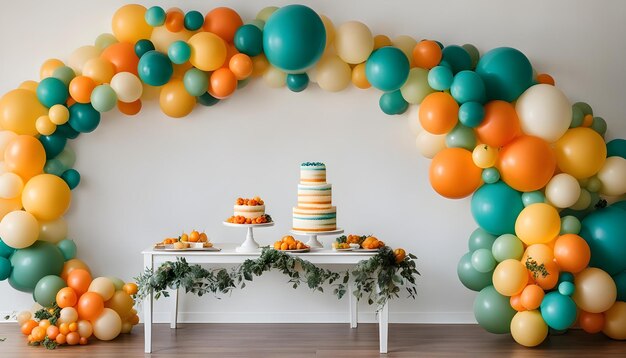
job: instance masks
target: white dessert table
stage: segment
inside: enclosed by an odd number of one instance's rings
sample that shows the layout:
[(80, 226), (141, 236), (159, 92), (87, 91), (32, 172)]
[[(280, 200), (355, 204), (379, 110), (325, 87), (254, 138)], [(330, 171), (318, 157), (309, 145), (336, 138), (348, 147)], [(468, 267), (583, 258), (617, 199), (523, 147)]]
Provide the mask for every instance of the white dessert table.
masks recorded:
[[(261, 251), (253, 253), (236, 252), (236, 244), (213, 244), (222, 251), (172, 251), (156, 250), (150, 247), (142, 251), (144, 258), (144, 268), (153, 270), (163, 263), (169, 261), (174, 261), (178, 258), (185, 258), (188, 263), (193, 264), (236, 264), (241, 263), (247, 259), (253, 259), (259, 256)], [(325, 264), (355, 266), (359, 262), (374, 256), (377, 252), (341, 251), (336, 251), (322, 248), (313, 250), (309, 252), (293, 254), (314, 264)], [(143, 301), (144, 328), (145, 338), (145, 353), (152, 353), (153, 292), (152, 292)], [(388, 333), (388, 303), (378, 312), (380, 353), (387, 353)], [(352, 293), (355, 289), (351, 280), (348, 284), (349, 310), (350, 324), (351, 328), (356, 328), (358, 312), (357, 307), (357, 300)], [(171, 317), (170, 326), (173, 330), (177, 327), (178, 305), (178, 290), (175, 290), (171, 296)]]

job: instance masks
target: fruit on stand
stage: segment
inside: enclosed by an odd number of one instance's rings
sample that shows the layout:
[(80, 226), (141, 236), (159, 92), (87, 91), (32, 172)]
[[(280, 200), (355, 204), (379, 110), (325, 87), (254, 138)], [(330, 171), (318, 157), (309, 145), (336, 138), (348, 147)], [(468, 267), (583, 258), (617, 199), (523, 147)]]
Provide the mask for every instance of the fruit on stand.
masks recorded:
[(160, 246), (171, 245), (175, 249), (185, 249), (191, 247), (190, 243), (203, 243), (203, 248), (208, 248), (213, 247), (213, 243), (210, 242), (206, 233), (204, 232), (200, 232), (196, 230), (193, 230), (188, 234), (184, 232), (177, 238), (173, 237), (169, 237), (156, 244), (156, 246)]
[(372, 236), (368, 236), (361, 244), (362, 248), (365, 249), (377, 249), (381, 248), (385, 246), (385, 242), (378, 240), (376, 237)]
[(296, 250), (309, 249), (309, 246), (298, 240), (297, 240), (292, 236), (285, 236), (280, 240), (275, 242), (273, 247), (277, 250), (285, 251), (292, 250)]
[(239, 216), (232, 216), (227, 219), (226, 222), (230, 223), (239, 224), (262, 224), (272, 222), (272, 220), (270, 216), (266, 214), (263, 215), (256, 218), (246, 218), (243, 216), (237, 215)]
[(405, 259), (406, 255), (406, 254), (405, 250), (401, 248), (398, 248), (394, 250), (395, 260), (396, 258), (396, 263), (400, 263), (401, 262)]

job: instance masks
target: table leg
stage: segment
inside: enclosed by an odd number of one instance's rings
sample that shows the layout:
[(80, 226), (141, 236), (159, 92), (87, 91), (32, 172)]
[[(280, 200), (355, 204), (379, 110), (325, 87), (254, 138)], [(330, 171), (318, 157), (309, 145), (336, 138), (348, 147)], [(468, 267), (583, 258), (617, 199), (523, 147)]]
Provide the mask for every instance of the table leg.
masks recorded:
[(387, 353), (388, 349), (388, 303), (386, 303), (381, 309), (378, 313), (379, 319), (379, 335), (380, 353)]
[(172, 329), (176, 329), (177, 327), (177, 321), (178, 305), (179, 293), (179, 289), (175, 289), (172, 296), (173, 302), (173, 308), (171, 312), (171, 317), (170, 328)]
[[(153, 297), (153, 292), (151, 291), (146, 297), (143, 302), (144, 324), (144, 333), (145, 349), (145, 353), (152, 353), (152, 327), (153, 309), (152, 305)], [(153, 256), (150, 254), (144, 254), (144, 270), (148, 269), (153, 270)]]
[(358, 300), (354, 294), (353, 295), (354, 289), (354, 283), (351, 279), (348, 284), (348, 291), (347, 293), (349, 297), (350, 315), (350, 327), (353, 328), (357, 328), (358, 320)]

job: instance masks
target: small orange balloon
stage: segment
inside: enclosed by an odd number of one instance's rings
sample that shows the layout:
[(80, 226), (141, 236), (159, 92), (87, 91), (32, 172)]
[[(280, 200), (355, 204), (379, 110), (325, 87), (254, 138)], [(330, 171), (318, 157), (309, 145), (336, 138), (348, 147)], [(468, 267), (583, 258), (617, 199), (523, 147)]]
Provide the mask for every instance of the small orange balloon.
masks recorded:
[(62, 60), (57, 59), (53, 58), (45, 61), (42, 65), (40, 69), (40, 79), (42, 79), (53, 76), (54, 69), (55, 70), (60, 67), (65, 65)]
[(587, 267), (590, 261), (591, 253), (589, 245), (583, 238), (578, 235), (572, 234), (566, 234), (557, 238), (554, 247), (554, 255), (557, 263), (563, 271), (574, 273), (578, 273)]
[(91, 94), (96, 85), (95, 81), (91, 78), (86, 76), (77, 76), (72, 79), (69, 85), (69, 94), (76, 102), (81, 103), (89, 103), (91, 100)]
[(497, 100), (487, 103), (484, 107), (485, 114), (483, 120), (479, 126), (475, 128), (476, 133), (479, 140), (481, 142), (494, 147), (500, 147), (505, 145), (521, 134), (521, 129), (518, 116), (513, 105), (504, 101)]
[(447, 198), (456, 199), (465, 197), (473, 193), (482, 183), (482, 170), (474, 165), (472, 158), (472, 153), (463, 148), (446, 148), (438, 153), (433, 159), (430, 166), (429, 176), (431, 185), (436, 192)]
[(443, 92), (435, 92), (426, 96), (422, 102), (419, 109), (419, 118), (423, 128), (431, 134), (445, 134), (455, 127), (458, 121), (458, 116), (459, 106), (452, 96), (450, 94)]
[(521, 303), (526, 309), (531, 310), (538, 309), (545, 295), (544, 291), (539, 285), (532, 284), (525, 287), (521, 294)]
[(122, 113), (130, 116), (135, 115), (139, 113), (142, 107), (142, 103), (140, 99), (136, 100), (137, 101), (126, 103), (128, 102), (123, 102), (119, 101), (117, 102), (117, 106), (120, 112)]
[(80, 296), (87, 292), (92, 281), (92, 277), (90, 273), (83, 269), (78, 268), (71, 271), (68, 275), (66, 280), (69, 287), (73, 289), (78, 296)]
[(374, 50), (377, 49), (388, 46), (392, 46), (392, 42), (390, 38), (388, 36), (384, 35), (380, 34), (382, 35), (376, 35), (374, 38)]
[(555, 85), (555, 81), (552, 76), (551, 76), (548, 74), (539, 74), (536, 79), (538, 83), (543, 84), (548, 84), (553, 86)]
[(5, 148), (4, 156), (5, 166), (7, 171), (11, 171), (20, 176), (25, 183), (34, 176), (42, 172), (46, 161), (46, 155), (42, 143), (34, 137), (29, 135), (19, 135), (10, 141)]
[(182, 11), (178, 8), (172, 8), (167, 11), (166, 16), (165, 25), (167, 29), (171, 32), (179, 32), (183, 30), (184, 26), (184, 15)]
[(226, 7), (219, 7), (212, 10), (206, 14), (203, 27), (205, 31), (214, 33), (227, 42), (233, 42), (234, 36), (238, 28), (243, 25), (243, 21), (238, 13), (233, 9)]
[(237, 87), (237, 79), (234, 73), (230, 69), (224, 68), (220, 68), (212, 73), (210, 77), (208, 91), (213, 97), (221, 99), (226, 98), (233, 94)]
[(123, 287), (124, 292), (125, 292), (129, 295), (133, 295), (137, 293), (138, 292), (138, 288), (137, 284), (130, 282), (128, 283), (126, 283)]
[(593, 115), (589, 114), (588, 114), (584, 116), (582, 125), (580, 126), (585, 127), (589, 127), (592, 125), (593, 121)]
[(71, 332), (66, 335), (66, 340), (68, 345), (75, 345), (79, 343), (80, 339), (80, 337), (78, 333), (76, 332)]
[(138, 75), (137, 69), (139, 60), (134, 50), (134, 46), (130, 43), (120, 42), (109, 46), (99, 55), (113, 64), (116, 73), (123, 72), (129, 72)]
[(253, 63), (251, 59), (248, 55), (241, 53), (237, 53), (231, 57), (228, 63), (228, 67), (235, 75), (238, 80), (242, 80), (248, 78), (252, 74), (253, 70)]
[(592, 313), (581, 310), (580, 309), (578, 317), (578, 322), (581, 328), (586, 332), (592, 334), (601, 332), (604, 327), (605, 323), (605, 317), (604, 313)]
[(442, 58), (442, 51), (439, 45), (435, 41), (427, 40), (423, 40), (415, 45), (412, 53), (415, 65), (422, 68), (429, 69), (433, 68), (439, 64)]
[(529, 259), (533, 260), (539, 264), (554, 260), (554, 256), (553, 251), (547, 244), (535, 243), (537, 244), (532, 244), (527, 247), (522, 257), (521, 261), (524, 263)]
[(529, 136), (521, 136), (511, 142), (502, 148), (498, 157), (497, 167), (500, 171), (501, 177), (503, 181), (516, 190), (525, 192), (538, 190), (546, 186), (554, 174), (556, 167), (556, 158), (551, 148), (544, 140), (537, 137)]
[(362, 89), (366, 89), (371, 87), (371, 85), (368, 80), (365, 73), (365, 63), (363, 63), (356, 65), (352, 70), (352, 75), (351, 79), (353, 84), (358, 88)]
[(78, 259), (72, 259), (65, 262), (64, 265), (63, 269), (60, 275), (61, 278), (67, 282), (69, 273), (76, 269), (82, 269), (86, 271), (90, 274), (90, 270), (89, 268), (82, 260)]
[(519, 312), (524, 311), (527, 309), (522, 305), (521, 298), (521, 294), (517, 294), (510, 297), (510, 304), (512, 308)]
[(61, 308), (69, 307), (73, 307), (78, 302), (78, 297), (74, 289), (70, 287), (65, 287), (58, 291), (56, 297), (56, 301), (57, 305)]
[(102, 298), (98, 293), (92, 292), (86, 292), (81, 295), (78, 301), (76, 308), (78, 312), (80, 319), (94, 320), (100, 316), (104, 309), (104, 302)]

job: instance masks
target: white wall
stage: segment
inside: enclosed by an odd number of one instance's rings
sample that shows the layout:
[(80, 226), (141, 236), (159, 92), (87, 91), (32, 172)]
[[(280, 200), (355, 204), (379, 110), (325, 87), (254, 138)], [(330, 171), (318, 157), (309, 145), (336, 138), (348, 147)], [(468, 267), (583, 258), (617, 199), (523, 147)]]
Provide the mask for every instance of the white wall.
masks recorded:
[[(334, 185), (334, 201), (339, 209), (338, 224), (350, 233), (373, 233), (394, 247), (403, 247), (419, 256), (419, 296), (417, 300), (400, 299), (391, 306), (391, 321), (430, 322), (471, 322), (474, 293), (464, 288), (455, 276), (458, 259), (467, 249), (467, 237), (476, 226), (469, 211), (469, 199), (454, 201), (436, 196), (428, 182), (428, 161), (419, 155), (405, 117), (387, 117), (378, 108), (378, 92), (350, 89), (340, 93), (325, 93), (314, 85), (299, 95), (284, 89), (269, 89), (260, 79), (213, 108), (198, 107), (189, 117), (178, 121), (162, 115), (156, 102), (146, 103), (139, 117), (126, 117), (113, 112), (105, 115), (98, 130), (71, 142), (79, 157), (75, 167), (82, 173), (82, 182), (74, 194), (69, 214), (70, 236), (79, 245), (79, 257), (88, 262), (96, 275), (115, 275), (128, 280), (142, 271), (141, 250), (164, 237), (195, 228), (205, 230), (215, 242), (241, 242), (243, 231), (222, 227), (221, 221), (231, 215), (233, 200), (239, 196), (262, 195), (278, 225), (257, 232), (257, 239), (266, 245), (289, 231), (291, 207), (295, 204), (300, 161), (326, 161), (329, 181)], [(414, 1), (301, 1), (331, 18), (336, 26), (347, 20), (360, 20), (377, 33), (438, 39), (445, 44), (473, 43), (482, 51), (505, 45), (522, 49), (539, 72), (549, 72), (572, 101), (586, 100), (609, 124), (608, 138), (626, 137), (626, 72), (623, 64), (626, 57), (626, 3), (617, 1)], [(110, 18), (123, 1), (27, 1), (3, 2), (0, 14), (0, 93), (5, 93), (28, 79), (38, 79), (39, 65), (49, 57), (66, 58), (78, 46), (89, 44), (102, 32), (110, 32)], [(292, 290), (278, 274), (265, 276), (246, 288), (225, 299), (186, 297), (180, 302), (184, 320), (329, 321), (346, 320), (347, 301), (303, 289)], [(244, 19), (251, 19), (263, 6), (288, 4), (293, 1), (195, 1), (158, 1), (163, 8), (174, 6), (206, 12), (213, 7), (226, 5), (238, 10)], [(30, 295), (14, 291), (6, 282), (0, 282), (0, 311), (7, 312), (30, 307)], [(373, 319), (372, 309), (363, 305), (364, 319)], [(157, 311), (157, 319), (167, 317)]]

